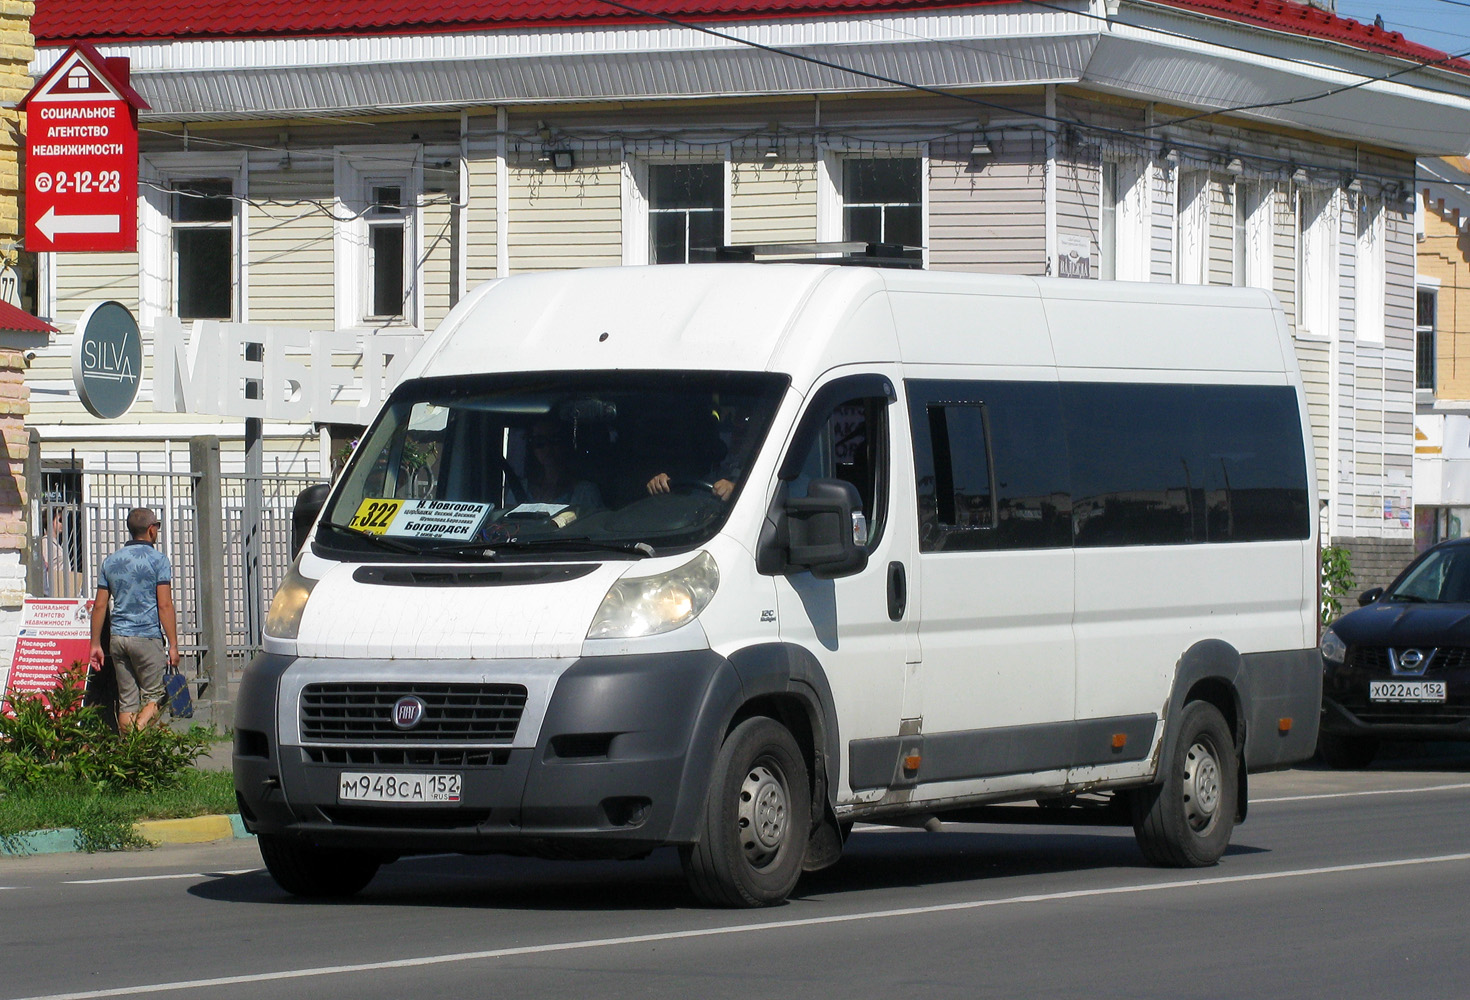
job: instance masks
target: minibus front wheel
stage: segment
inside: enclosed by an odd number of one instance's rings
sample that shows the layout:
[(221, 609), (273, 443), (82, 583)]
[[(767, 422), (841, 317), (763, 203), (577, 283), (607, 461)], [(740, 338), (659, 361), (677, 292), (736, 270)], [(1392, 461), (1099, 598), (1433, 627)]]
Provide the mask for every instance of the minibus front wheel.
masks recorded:
[(347, 850), (329, 850), (318, 848), (283, 835), (262, 833), (258, 835), (258, 845), (267, 870), (282, 889), (296, 896), (324, 898), (351, 896), (366, 886), (381, 867), (379, 859), (369, 854)]
[(1179, 730), (1169, 759), (1162, 761), (1163, 781), (1131, 793), (1134, 832), (1138, 845), (1150, 863), (1171, 867), (1202, 867), (1215, 864), (1227, 848), (1236, 818), (1239, 759), (1230, 729), (1220, 711), (1209, 702), (1197, 700), (1186, 704), (1179, 718)]
[(804, 758), (792, 734), (776, 720), (758, 715), (742, 722), (726, 737), (715, 763), (706, 804), (699, 821), (698, 841), (681, 849), (680, 854), (686, 878), (694, 894), (706, 904), (729, 907), (773, 906), (787, 899), (801, 873), (811, 825), (810, 783)]

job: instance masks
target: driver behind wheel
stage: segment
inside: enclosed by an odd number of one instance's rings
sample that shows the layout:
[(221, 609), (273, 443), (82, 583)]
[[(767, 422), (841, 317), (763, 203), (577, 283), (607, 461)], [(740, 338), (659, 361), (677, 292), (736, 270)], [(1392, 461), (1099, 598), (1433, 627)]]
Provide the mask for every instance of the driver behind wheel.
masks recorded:
[(728, 411), (724, 416), (728, 427), (728, 445), (717, 438), (711, 450), (723, 450), (723, 457), (704, 467), (702, 473), (684, 476), (661, 472), (653, 476), (646, 484), (648, 494), (670, 493), (671, 484), (682, 480), (708, 484), (711, 492), (722, 501), (729, 501), (743, 472), (748, 440), (749, 416)]

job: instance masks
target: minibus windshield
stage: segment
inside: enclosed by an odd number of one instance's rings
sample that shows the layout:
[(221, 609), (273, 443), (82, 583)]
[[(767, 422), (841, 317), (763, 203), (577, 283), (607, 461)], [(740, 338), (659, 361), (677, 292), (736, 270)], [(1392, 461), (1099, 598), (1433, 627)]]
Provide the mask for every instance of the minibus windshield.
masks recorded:
[(789, 380), (769, 373), (621, 371), (500, 374), (415, 380), (400, 386), (354, 451), (323, 519), (317, 542), (334, 550), (385, 559), (430, 555), (458, 558), (496, 557), (513, 551), (588, 558), (621, 551), (632, 557), (701, 544), (719, 529), (767, 432)]

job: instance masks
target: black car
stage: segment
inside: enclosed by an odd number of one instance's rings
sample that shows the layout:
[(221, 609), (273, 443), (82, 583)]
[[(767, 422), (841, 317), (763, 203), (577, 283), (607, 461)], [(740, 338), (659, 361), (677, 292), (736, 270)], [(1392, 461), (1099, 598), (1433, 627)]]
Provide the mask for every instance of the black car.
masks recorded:
[(1323, 710), (1318, 744), (1322, 757), (1331, 767), (1366, 767), (1377, 753), (1381, 740), (1470, 740), (1470, 539), (1456, 539), (1433, 547), (1409, 564), (1386, 590), (1377, 587), (1362, 594), (1359, 609), (1339, 619), (1325, 631), (1321, 645), (1324, 667)]

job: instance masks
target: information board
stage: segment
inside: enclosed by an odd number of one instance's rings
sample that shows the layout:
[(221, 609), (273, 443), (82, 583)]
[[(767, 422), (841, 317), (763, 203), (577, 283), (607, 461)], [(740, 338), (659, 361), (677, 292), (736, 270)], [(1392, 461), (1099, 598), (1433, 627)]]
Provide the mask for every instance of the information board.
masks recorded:
[(87, 662), (90, 652), (90, 628), (92, 599), (26, 599), (11, 661), (8, 666), (0, 665), (0, 712), (8, 712), (11, 693), (47, 691), (53, 689), (62, 673), (78, 661)]
[(138, 149), (136, 109), (145, 105), (125, 82), (126, 61), (105, 60), (88, 46), (74, 46), (46, 73), (21, 103), (26, 112), (26, 249), (30, 251), (134, 251), (137, 246)]

